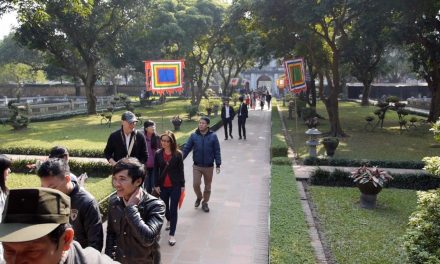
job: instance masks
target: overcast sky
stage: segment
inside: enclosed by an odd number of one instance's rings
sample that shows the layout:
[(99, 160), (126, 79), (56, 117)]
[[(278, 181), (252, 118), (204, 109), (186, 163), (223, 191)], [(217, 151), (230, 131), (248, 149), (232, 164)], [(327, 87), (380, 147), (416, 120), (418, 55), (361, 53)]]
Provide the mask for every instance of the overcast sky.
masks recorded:
[(0, 39), (1, 39), (5, 38), (3, 37), (9, 34), (13, 27), (17, 25), (16, 14), (17, 13), (7, 13), (9, 14), (4, 14), (0, 19)]

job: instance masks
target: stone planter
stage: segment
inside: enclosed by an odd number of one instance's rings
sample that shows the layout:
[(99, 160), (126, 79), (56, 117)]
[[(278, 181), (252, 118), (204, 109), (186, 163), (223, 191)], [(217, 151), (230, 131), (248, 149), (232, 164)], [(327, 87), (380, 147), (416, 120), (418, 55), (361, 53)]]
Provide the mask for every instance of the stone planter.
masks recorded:
[(372, 209), (376, 208), (377, 197), (378, 193), (382, 190), (382, 187), (378, 186), (377, 187), (371, 182), (366, 182), (368, 183), (359, 184), (357, 185), (361, 193), (360, 198), (360, 207), (363, 208), (368, 209)]
[(323, 138), (322, 143), (323, 144), (326, 151), (327, 156), (332, 157), (333, 157), (336, 149), (339, 143), (339, 142), (338, 138), (331, 137), (333, 138)]

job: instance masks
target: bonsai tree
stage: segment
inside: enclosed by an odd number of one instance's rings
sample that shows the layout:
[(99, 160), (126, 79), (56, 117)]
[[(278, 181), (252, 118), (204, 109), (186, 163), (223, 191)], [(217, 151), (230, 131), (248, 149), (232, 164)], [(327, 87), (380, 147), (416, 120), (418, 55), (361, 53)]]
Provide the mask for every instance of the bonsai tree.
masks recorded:
[(14, 129), (15, 130), (19, 130), (27, 128), (29, 123), (30, 123), (30, 118), (28, 117), (29, 109), (28, 105), (17, 105), (16, 103), (20, 102), (19, 101), (19, 97), (18, 100), (12, 100), (8, 102), (8, 106), (10, 115), (9, 119), (7, 121)]
[(188, 115), (188, 119), (191, 120), (193, 116), (195, 116), (197, 114), (198, 110), (198, 106), (196, 105), (187, 105), (185, 108), (186, 112)]

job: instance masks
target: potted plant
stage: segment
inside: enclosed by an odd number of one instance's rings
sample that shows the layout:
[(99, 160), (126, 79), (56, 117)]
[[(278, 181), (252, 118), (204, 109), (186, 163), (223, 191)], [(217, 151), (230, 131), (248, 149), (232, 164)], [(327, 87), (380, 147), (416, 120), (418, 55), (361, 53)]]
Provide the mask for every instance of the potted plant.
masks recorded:
[(180, 127), (183, 121), (179, 116), (179, 115), (175, 116), (174, 116), (171, 121), (174, 127), (174, 130), (180, 130)]
[(350, 176), (357, 185), (361, 193), (360, 202), (360, 207), (368, 209), (372, 209), (376, 207), (377, 194), (382, 190), (384, 183), (394, 178), (390, 175), (387, 171), (378, 169), (377, 167), (368, 167), (364, 165), (359, 168), (351, 172)]
[(321, 142), (326, 150), (326, 152), (327, 156), (332, 157), (333, 157), (334, 154), (337, 147), (339, 143), (339, 139), (336, 137), (324, 137)]

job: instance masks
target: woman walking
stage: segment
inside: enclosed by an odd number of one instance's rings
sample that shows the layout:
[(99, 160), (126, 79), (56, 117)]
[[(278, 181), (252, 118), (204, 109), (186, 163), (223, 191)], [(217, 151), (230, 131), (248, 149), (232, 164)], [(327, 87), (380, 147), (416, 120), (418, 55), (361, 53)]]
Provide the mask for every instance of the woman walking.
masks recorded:
[(178, 148), (174, 134), (170, 131), (166, 131), (160, 138), (162, 148), (156, 152), (154, 166), (154, 174), (156, 179), (156, 192), (160, 192), (160, 197), (165, 203), (166, 207), (165, 216), (167, 220), (167, 225), (165, 230), (169, 230), (169, 238), (168, 242), (170, 246), (174, 246), (176, 242), (174, 237), (176, 229), (178, 216), (178, 205), (181, 194), (185, 189), (184, 167), (183, 162), (183, 156), (181, 152)]
[[(8, 188), (6, 186), (6, 182), (8, 178), (11, 171), (10, 166), (11, 168), (11, 160), (5, 155), (1, 154), (0, 157), (0, 215), (2, 215), (4, 209), (7, 196), (9, 192)], [(3, 247), (0, 242), (0, 263), (4, 263), (3, 254)], [(1, 223), (1, 219), (0, 217), (0, 221)]]

